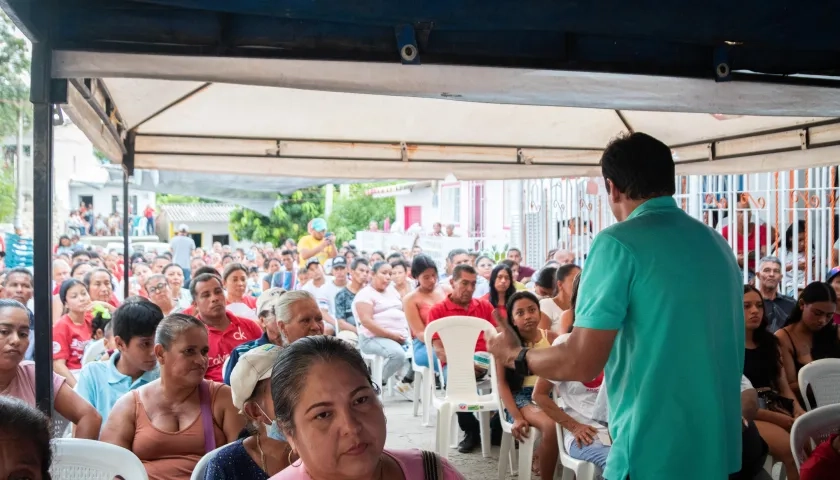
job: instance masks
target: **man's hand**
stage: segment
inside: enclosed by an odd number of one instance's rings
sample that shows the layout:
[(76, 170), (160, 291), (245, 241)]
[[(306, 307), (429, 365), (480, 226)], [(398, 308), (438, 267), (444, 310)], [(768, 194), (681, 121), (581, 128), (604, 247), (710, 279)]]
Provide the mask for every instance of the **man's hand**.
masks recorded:
[(488, 350), (495, 358), (503, 362), (506, 367), (514, 368), (514, 362), (522, 347), (521, 341), (506, 317), (499, 313), (499, 309), (493, 310), (493, 317), (499, 327), (500, 327), (498, 332), (491, 330), (486, 331), (485, 334)]

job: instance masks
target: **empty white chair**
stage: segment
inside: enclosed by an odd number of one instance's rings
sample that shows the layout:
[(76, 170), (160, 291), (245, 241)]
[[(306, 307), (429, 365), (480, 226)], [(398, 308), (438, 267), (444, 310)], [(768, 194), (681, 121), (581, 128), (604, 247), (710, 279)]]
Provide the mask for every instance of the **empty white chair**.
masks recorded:
[(823, 441), (829, 438), (830, 434), (835, 433), (840, 423), (840, 404), (834, 404), (817, 408), (804, 414), (795, 420), (791, 430), (790, 439), (791, 447), (797, 467), (800, 468), (802, 463), (806, 460), (807, 456), (805, 452), (806, 445), (810, 442), (810, 447), (814, 448)]
[[(804, 408), (807, 410), (812, 410), (818, 407), (840, 403), (840, 359), (822, 359), (814, 361), (802, 368), (798, 375), (799, 387), (805, 402)], [(809, 397), (806, 393), (809, 386), (810, 386), (817, 404), (812, 405)]]
[(127, 480), (148, 480), (147, 473), (140, 459), (130, 451), (118, 446), (93, 440), (66, 438), (52, 439), (53, 453), (53, 461), (50, 471), (53, 480), (113, 480), (117, 475)]
[[(434, 335), (438, 334), (445, 350), (447, 361), (447, 377), (444, 397), (432, 396), (432, 406), (438, 411), (435, 441), (435, 451), (444, 458), (448, 457), (450, 435), (454, 434), (455, 413), (479, 413), (482, 453), (484, 457), (488, 457), (490, 452), (490, 433), (489, 422), (490, 412), (499, 408), (498, 402), (494, 393), (496, 389), (492, 382), (488, 382), (489, 394), (479, 394), (474, 370), (474, 348), (479, 335), (487, 331), (496, 331), (491, 323), (480, 318), (463, 316), (454, 316), (433, 321), (426, 326), (424, 340), (427, 346), (428, 363), (432, 365), (433, 359), (431, 346)], [(490, 376), (496, 378), (494, 358), (490, 355)]]
[(199, 461), (196, 466), (191, 475), (191, 480), (204, 480), (206, 471), (209, 463), (218, 453), (219, 451), (228, 446), (229, 445), (224, 445), (204, 455)]
[[(498, 400), (500, 407), (498, 411), (501, 424), (503, 431), (500, 450), (498, 472), (499, 480), (505, 480), (507, 471), (509, 466), (512, 475), (514, 473), (513, 458), (516, 454), (512, 432), (513, 423), (508, 421), (504, 411), (504, 405), (502, 400), (498, 393), (498, 388), (493, 388), (494, 395)], [(530, 480), (532, 471), (532, 465), (535, 445), (540, 434), (539, 430), (534, 427), (530, 427), (528, 436), (523, 442), (519, 442), (518, 457), (518, 476), (520, 480)], [(544, 474), (543, 478), (550, 478), (548, 474)]]
[(83, 366), (84, 365), (91, 362), (95, 360), (107, 351), (106, 346), (105, 348), (104, 338), (97, 340), (92, 342), (85, 348), (81, 362)]

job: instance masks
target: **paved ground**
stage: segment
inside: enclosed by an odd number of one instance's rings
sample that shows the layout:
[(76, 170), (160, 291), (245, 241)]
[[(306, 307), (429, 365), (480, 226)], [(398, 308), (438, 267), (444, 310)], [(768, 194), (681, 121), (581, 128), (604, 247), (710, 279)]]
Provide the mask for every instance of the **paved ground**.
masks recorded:
[[(436, 417), (432, 416), (432, 426), (424, 427), (420, 416), (412, 417), (413, 408), (412, 403), (399, 395), (388, 397), (386, 393), (384, 398), (385, 410), (388, 421), (388, 435), (386, 444), (387, 448), (415, 448), (433, 450), (435, 429), (433, 424)], [(479, 448), (472, 454), (461, 454), (455, 449), (450, 449), (449, 459), (468, 480), (486, 480), (498, 478), (497, 475), (499, 447), (492, 447), (491, 456), (484, 459)]]

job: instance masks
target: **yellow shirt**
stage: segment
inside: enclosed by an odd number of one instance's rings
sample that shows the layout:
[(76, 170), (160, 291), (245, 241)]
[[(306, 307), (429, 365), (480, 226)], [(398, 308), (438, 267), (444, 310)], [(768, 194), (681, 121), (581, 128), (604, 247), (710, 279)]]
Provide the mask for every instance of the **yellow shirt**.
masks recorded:
[[(307, 235), (300, 238), (297, 246), (298, 252), (302, 252), (305, 249), (314, 249), (318, 247), (323, 240), (317, 240), (311, 235)], [(319, 261), (324, 266), (326, 262), (331, 257), (331, 253), (335, 247), (331, 246), (326, 248), (315, 256)], [(303, 255), (299, 255), (299, 263), (300, 267), (304, 267), (307, 259), (304, 259)]]
[[(533, 349), (538, 349), (550, 347), (551, 345), (548, 340), (546, 330), (540, 329), (542, 337), (539, 341), (531, 345), (525, 345)], [(539, 377), (535, 375), (531, 375), (524, 378), (522, 387), (534, 387)]]

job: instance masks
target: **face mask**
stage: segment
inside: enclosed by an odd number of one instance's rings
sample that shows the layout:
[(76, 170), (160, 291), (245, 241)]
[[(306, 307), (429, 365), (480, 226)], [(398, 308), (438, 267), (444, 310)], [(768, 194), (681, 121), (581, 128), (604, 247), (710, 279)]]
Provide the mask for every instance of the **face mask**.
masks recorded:
[[(280, 441), (286, 442), (287, 440), (279, 426), (276, 419), (270, 422), (266, 429), (268, 438)], [(260, 411), (265, 417), (267, 419), (269, 418), (258, 404), (257, 406)]]

